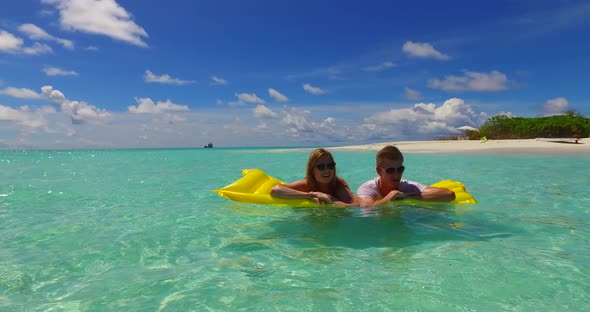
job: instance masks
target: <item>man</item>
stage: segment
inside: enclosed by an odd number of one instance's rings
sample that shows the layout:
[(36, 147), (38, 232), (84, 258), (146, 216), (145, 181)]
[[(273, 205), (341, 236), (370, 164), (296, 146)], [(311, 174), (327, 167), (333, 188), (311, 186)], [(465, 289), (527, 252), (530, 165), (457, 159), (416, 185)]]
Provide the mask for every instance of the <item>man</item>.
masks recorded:
[(403, 156), (397, 147), (389, 145), (381, 149), (376, 156), (376, 170), (378, 177), (361, 185), (357, 191), (357, 197), (359, 198), (361, 206), (366, 207), (378, 206), (393, 200), (404, 198), (408, 198), (433, 201), (451, 201), (455, 199), (455, 195), (453, 191), (443, 188), (431, 187), (415, 182), (402, 179), (402, 176), (405, 169), (403, 165)]

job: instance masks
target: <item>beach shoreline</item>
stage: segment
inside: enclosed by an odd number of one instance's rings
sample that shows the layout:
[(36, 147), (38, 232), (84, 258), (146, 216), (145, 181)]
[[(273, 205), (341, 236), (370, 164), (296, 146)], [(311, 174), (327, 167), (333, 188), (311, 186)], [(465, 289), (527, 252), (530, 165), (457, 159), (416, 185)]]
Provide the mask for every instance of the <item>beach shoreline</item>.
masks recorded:
[(361, 151), (363, 150), (376, 151), (387, 145), (393, 145), (397, 147), (404, 153), (433, 153), (456, 154), (500, 154), (504, 155), (517, 154), (525, 154), (572, 155), (590, 155), (590, 138), (584, 138), (575, 143), (550, 142), (534, 139), (492, 140), (483, 141), (475, 140), (443, 140), (421, 141), (403, 141), (343, 146), (337, 146), (327, 148), (333, 151)]

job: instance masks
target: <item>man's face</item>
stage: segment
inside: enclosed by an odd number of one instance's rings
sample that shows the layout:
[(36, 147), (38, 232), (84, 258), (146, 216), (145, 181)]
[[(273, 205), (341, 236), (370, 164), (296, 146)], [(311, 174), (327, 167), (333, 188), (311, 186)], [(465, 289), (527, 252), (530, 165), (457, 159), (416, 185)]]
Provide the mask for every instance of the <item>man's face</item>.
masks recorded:
[(379, 166), (376, 167), (377, 172), (381, 179), (381, 183), (385, 186), (389, 188), (398, 189), (400, 184), (404, 169), (403, 164), (403, 160), (382, 159)]

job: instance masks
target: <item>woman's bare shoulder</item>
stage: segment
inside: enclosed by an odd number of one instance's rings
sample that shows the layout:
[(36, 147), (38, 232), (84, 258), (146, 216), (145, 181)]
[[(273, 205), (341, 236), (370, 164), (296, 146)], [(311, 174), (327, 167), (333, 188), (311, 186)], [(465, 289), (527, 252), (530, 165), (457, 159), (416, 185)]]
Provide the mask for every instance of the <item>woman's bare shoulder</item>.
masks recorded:
[(309, 192), (309, 186), (304, 178), (303, 180), (300, 180), (288, 183), (283, 184), (284, 186), (301, 191), (308, 192)]

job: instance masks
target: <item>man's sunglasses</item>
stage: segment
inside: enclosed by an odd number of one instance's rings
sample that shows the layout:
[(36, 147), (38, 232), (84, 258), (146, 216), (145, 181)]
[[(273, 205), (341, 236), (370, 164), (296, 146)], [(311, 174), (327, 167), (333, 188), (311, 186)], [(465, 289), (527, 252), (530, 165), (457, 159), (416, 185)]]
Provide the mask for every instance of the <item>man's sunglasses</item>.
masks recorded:
[(396, 172), (396, 171), (401, 174), (402, 173), (404, 172), (405, 168), (404, 166), (399, 166), (401, 167), (394, 167), (386, 168), (380, 167), (383, 169), (384, 169), (387, 174), (392, 174)]
[(326, 168), (330, 170), (334, 170), (336, 165), (336, 163), (329, 163), (327, 164), (317, 164), (316, 167), (318, 170), (322, 171), (326, 169)]

